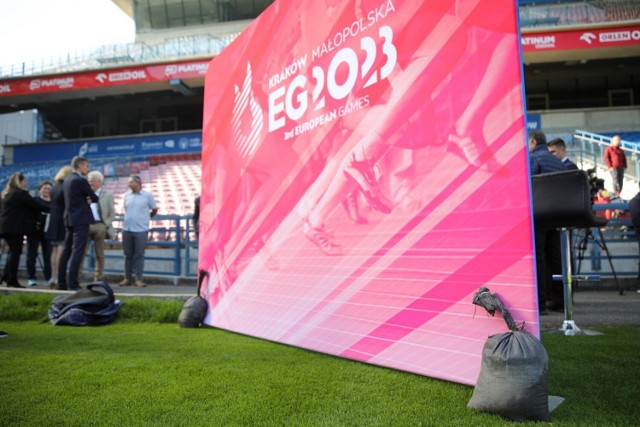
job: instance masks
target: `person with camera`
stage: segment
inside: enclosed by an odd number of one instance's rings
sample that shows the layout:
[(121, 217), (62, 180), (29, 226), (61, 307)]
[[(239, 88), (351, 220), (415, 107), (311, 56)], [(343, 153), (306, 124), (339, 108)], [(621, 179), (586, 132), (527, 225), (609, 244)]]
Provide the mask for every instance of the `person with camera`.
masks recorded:
[(604, 179), (598, 178), (596, 168), (592, 168), (585, 171), (587, 173), (590, 191), (590, 196), (593, 201), (601, 191), (605, 190)]
[(627, 162), (625, 153), (620, 147), (621, 140), (619, 135), (616, 135), (611, 138), (611, 145), (604, 150), (604, 161), (612, 177), (612, 182), (613, 190), (618, 196), (622, 190), (624, 176), (624, 172), (627, 167)]
[[(558, 295), (557, 289), (553, 287), (552, 275), (562, 273), (560, 241), (560, 232), (554, 228), (547, 228), (535, 227), (536, 272), (538, 284), (538, 302), (540, 315), (547, 314), (547, 306), (555, 310), (564, 306), (562, 294)], [(530, 156), (530, 174), (535, 175), (564, 171), (568, 170), (561, 160), (550, 152), (544, 132), (537, 130), (531, 130), (528, 135)]]
[[(628, 207), (631, 214), (631, 220), (635, 230), (635, 233), (638, 244), (639, 256), (640, 254), (640, 191), (628, 202)], [(637, 292), (640, 293), (640, 269), (636, 280)]]

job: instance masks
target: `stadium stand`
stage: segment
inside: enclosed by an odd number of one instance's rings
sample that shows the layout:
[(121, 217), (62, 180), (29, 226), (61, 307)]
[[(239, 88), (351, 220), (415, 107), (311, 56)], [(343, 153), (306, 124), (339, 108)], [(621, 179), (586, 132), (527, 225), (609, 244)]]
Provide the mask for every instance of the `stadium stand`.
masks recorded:
[[(153, 38), (144, 37), (132, 44), (103, 46), (90, 51), (67, 55), (54, 61), (43, 57), (40, 61), (0, 70), (0, 78), (17, 77), (37, 73), (57, 73), (78, 70), (91, 70), (131, 64), (141, 64), (171, 59), (184, 59), (214, 56), (233, 40), (244, 23), (222, 30), (202, 29), (199, 34), (186, 26), (184, 31), (167, 30), (167, 35)], [(126, 178), (130, 173), (140, 174), (149, 187), (162, 197), (162, 211), (167, 213), (186, 214), (191, 212), (193, 196), (199, 192), (199, 181), (201, 173), (192, 162), (198, 162), (200, 154), (194, 152), (179, 158), (169, 155), (129, 158), (91, 158), (91, 168), (101, 170), (107, 179), (106, 186), (117, 195), (126, 192)], [(520, 0), (520, 18), (523, 28), (541, 26), (570, 26), (617, 21), (632, 21), (640, 18), (640, 2), (629, 0)], [(19, 169), (26, 174), (32, 191), (39, 181), (51, 179), (64, 162), (47, 162), (16, 165), (4, 165), (0, 172), (0, 178), (3, 184), (12, 173)], [(240, 3), (232, 2), (235, 11), (234, 16), (252, 17), (258, 14), (263, 6), (239, 13)], [(184, 101), (176, 98), (161, 108), (176, 111)], [(137, 28), (146, 28), (151, 24), (135, 16)], [(65, 137), (74, 137), (64, 125), (58, 125)], [(625, 131), (622, 138), (632, 141), (638, 138), (631, 133)], [(193, 106), (201, 110), (198, 100)], [(127, 130), (121, 129), (116, 132), (127, 134)]]
[[(185, 131), (201, 128), (203, 78), (194, 78), (186, 82), (191, 89), (191, 96), (180, 93), (168, 85), (151, 87), (133, 83), (104, 91), (50, 92), (37, 101), (32, 97), (0, 99), (0, 114), (33, 108), (39, 109), (54, 131), (46, 132), (46, 138), (34, 142), (89, 139), (96, 137), (126, 136), (149, 132)], [(33, 76), (37, 78), (65, 73), (111, 70), (151, 64), (179, 64), (194, 60), (207, 61), (223, 50), (270, 2), (254, 2), (230, 1), (234, 11), (218, 16), (214, 12), (206, 23), (204, 14), (199, 22), (184, 20), (184, 27), (160, 26), (162, 22), (175, 22), (177, 18), (150, 20), (150, 6), (154, 1), (145, 2), (123, 1), (114, 3), (131, 3), (138, 34), (135, 43), (102, 47), (0, 68), (0, 88), (5, 81)], [(543, 127), (562, 120), (546, 120), (562, 108), (594, 108), (607, 109), (607, 91), (622, 89), (637, 92), (640, 64), (637, 53), (625, 54), (613, 59), (609, 56), (599, 57), (596, 52), (585, 48), (585, 58), (569, 61), (561, 55), (532, 60), (525, 57), (525, 76), (527, 93), (549, 97), (551, 101), (546, 108), (536, 112), (543, 116), (540, 122)], [(200, 193), (200, 151), (185, 154), (108, 158), (90, 156), (91, 168), (101, 170), (106, 177), (105, 186), (116, 198), (116, 206), (120, 213), (128, 176), (133, 173), (141, 175), (144, 187), (154, 194), (159, 204), (160, 213), (186, 216), (192, 213), (194, 197)], [(519, 0), (522, 34), (551, 29), (565, 30), (635, 24), (640, 17), (640, 0)], [(41, 180), (51, 180), (59, 168), (69, 162), (50, 161), (22, 163), (18, 165), (4, 164), (0, 169), (0, 177), (3, 187), (9, 175), (18, 170), (26, 174), (32, 191)], [(640, 142), (640, 125), (631, 119), (632, 126), (616, 128), (625, 141)], [(159, 242), (176, 237), (174, 232), (153, 232), (153, 239)], [(549, 136), (558, 133), (568, 142), (574, 129), (550, 129)], [(161, 120), (168, 117), (175, 121), (175, 128), (164, 129)], [(588, 129), (609, 136), (614, 135), (609, 129)], [(175, 2), (187, 6), (199, 3), (194, 0), (182, 0)], [(155, 7), (153, 14), (168, 13), (164, 7)], [(162, 220), (162, 225), (169, 229), (173, 223), (169, 220)], [(79, 128), (85, 125), (94, 130), (86, 134)], [(5, 139), (5, 144), (18, 144), (10, 136)], [(638, 96), (632, 97), (630, 108), (636, 107)], [(593, 76), (602, 76), (602, 88), (592, 83), (601, 78)], [(143, 122), (151, 122), (151, 129), (143, 128)], [(625, 69), (629, 71), (622, 75), (610, 75)], [(565, 89), (573, 86), (577, 88), (574, 93)], [(584, 167), (598, 166), (585, 161)], [(594, 103), (585, 103), (593, 95)], [(579, 157), (574, 150), (571, 156)], [(588, 83), (583, 90), (582, 82)]]
[[(144, 30), (140, 35), (140, 40), (128, 45), (103, 46), (90, 51), (66, 55), (62, 58), (44, 58), (31, 64), (25, 64), (0, 70), (0, 79), (13, 78), (38, 73), (48, 73), (52, 74), (77, 70), (92, 70), (134, 64), (154, 63), (169, 59), (187, 59), (214, 56), (232, 41), (246, 22), (228, 28), (215, 25), (198, 33), (187, 25), (183, 31), (167, 30), (166, 36), (143, 37)], [(164, 155), (124, 159), (118, 158), (91, 158), (91, 167), (102, 171), (107, 179), (106, 186), (117, 195), (126, 192), (126, 176), (132, 173), (140, 174), (143, 179), (156, 194), (162, 194), (164, 212), (182, 214), (190, 213), (193, 196), (198, 192), (201, 173), (193, 163), (199, 161), (199, 153), (192, 153), (180, 158)], [(640, 2), (629, 0), (600, 0), (586, 1), (564, 0), (520, 0), (520, 20), (524, 29), (539, 26), (571, 26), (618, 21), (632, 21), (640, 18)], [(52, 178), (55, 173), (64, 163), (58, 162), (48, 162), (44, 164), (33, 163), (3, 166), (0, 174), (3, 184), (9, 175), (17, 170), (23, 171), (28, 177), (31, 189), (35, 189), (39, 181)], [(185, 102), (185, 96), (176, 95), (182, 97), (169, 99), (166, 104), (158, 107), (175, 113)], [(64, 123), (54, 123), (64, 137), (77, 138)], [(238, 12), (233, 15), (252, 18), (262, 10), (254, 6), (251, 11)], [(134, 16), (139, 29), (146, 28), (151, 24)], [(201, 100), (191, 101), (194, 110), (201, 111)], [(133, 134), (129, 129), (116, 129), (115, 134)], [(624, 133), (624, 139), (637, 140), (635, 136)], [(73, 122), (61, 113), (61, 117), (54, 117), (58, 122), (61, 118)], [(232, 2), (236, 11), (242, 6), (237, 2)], [(0, 112), (15, 108), (7, 105)], [(150, 102), (146, 99), (140, 103), (146, 106)], [(70, 102), (70, 108), (76, 108)], [(178, 126), (183, 121), (180, 117)]]
[(607, 137), (611, 137), (615, 135), (619, 135), (623, 141), (627, 142), (636, 143), (638, 148), (640, 148), (640, 131), (636, 131), (638, 132), (606, 132), (602, 133), (602, 135)]
[[(145, 167), (137, 172), (131, 171), (141, 177), (143, 187), (154, 195), (159, 206), (159, 214), (189, 215), (193, 213), (193, 202), (196, 196), (200, 193), (201, 169), (199, 157), (199, 153), (189, 153), (186, 155), (178, 156), (169, 161), (165, 156), (158, 156), (150, 157), (148, 163), (142, 162)], [(124, 194), (128, 189), (128, 174), (105, 179), (105, 188), (114, 194), (114, 199), (117, 212), (122, 212)]]
[(572, 25), (590, 23), (601, 23), (610, 20), (605, 5), (598, 6), (591, 2), (584, 1), (578, 2), (540, 1), (528, 2), (529, 6), (520, 8), (520, 20), (522, 26), (533, 26)]
[(606, 1), (595, 1), (595, 5), (601, 4), (606, 12), (607, 21), (627, 21), (640, 19), (640, 3), (636, 0), (610, 0)]
[[(164, 214), (187, 215), (193, 214), (193, 201), (200, 192), (201, 169), (200, 162), (200, 153), (187, 153), (182, 155), (172, 156), (150, 156), (148, 160), (139, 158), (135, 160), (110, 158), (106, 159), (90, 158), (91, 170), (101, 170), (105, 176), (105, 188), (114, 194), (117, 212), (121, 213), (124, 194), (128, 189), (128, 178), (131, 173), (140, 175), (144, 187), (153, 193), (159, 205), (159, 213)], [(28, 181), (30, 191), (35, 195), (39, 182), (46, 180), (51, 181), (60, 168), (69, 162), (36, 162), (24, 164), (4, 166), (0, 170), (0, 177), (3, 189), (10, 175), (19, 171), (25, 175)]]
[(633, 0), (564, 1), (556, 0), (520, 0), (520, 22), (523, 27), (554, 26), (571, 26), (575, 25), (636, 20), (640, 18), (640, 2)]

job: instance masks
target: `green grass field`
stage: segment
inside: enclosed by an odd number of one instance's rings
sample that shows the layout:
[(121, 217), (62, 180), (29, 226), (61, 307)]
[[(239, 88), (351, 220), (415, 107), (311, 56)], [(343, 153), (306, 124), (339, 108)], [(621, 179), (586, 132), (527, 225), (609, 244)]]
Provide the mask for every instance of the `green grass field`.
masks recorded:
[[(169, 426), (269, 425), (282, 426), (407, 426), (422, 425), (445, 426), (502, 426), (510, 423), (497, 416), (478, 413), (465, 407), (474, 389), (470, 387), (346, 360), (210, 328), (182, 329), (176, 323), (183, 301), (144, 299), (126, 300), (117, 322), (103, 327), (60, 327), (40, 322), (45, 316), (52, 297), (39, 295), (0, 295), (0, 329), (9, 332), (10, 336), (0, 340), (0, 426), (148, 425)], [(569, 337), (545, 335), (542, 340), (551, 358), (550, 394), (563, 396), (566, 400), (552, 415), (553, 426), (631, 426), (640, 424), (640, 328), (604, 328), (602, 336)]]

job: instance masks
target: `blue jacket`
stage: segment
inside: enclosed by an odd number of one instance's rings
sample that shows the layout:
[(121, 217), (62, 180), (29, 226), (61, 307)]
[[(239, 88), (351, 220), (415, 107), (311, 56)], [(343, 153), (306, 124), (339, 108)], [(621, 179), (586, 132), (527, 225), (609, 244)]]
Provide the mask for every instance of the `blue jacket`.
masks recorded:
[(554, 172), (565, 171), (567, 170), (563, 162), (550, 152), (549, 151), (547, 145), (537, 145), (529, 155), (530, 163), (530, 174), (535, 175)]
[(94, 203), (98, 203), (98, 198), (85, 177), (80, 176), (77, 172), (74, 172), (64, 180), (63, 187), (64, 200), (65, 204), (64, 219), (65, 226), (69, 227), (73, 227), (81, 225), (87, 225), (94, 222), (94, 218), (88, 200)]
[(577, 165), (567, 158), (566, 158), (562, 160), (562, 161), (564, 165), (567, 170), (576, 170), (580, 169), (577, 167)]

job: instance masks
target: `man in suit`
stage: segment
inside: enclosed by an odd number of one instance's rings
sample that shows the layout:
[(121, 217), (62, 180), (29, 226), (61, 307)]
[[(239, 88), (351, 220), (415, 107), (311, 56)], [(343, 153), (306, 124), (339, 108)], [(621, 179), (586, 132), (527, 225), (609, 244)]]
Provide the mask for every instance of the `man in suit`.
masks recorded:
[(74, 171), (64, 180), (63, 189), (65, 207), (63, 218), (66, 229), (64, 248), (59, 261), (58, 282), (58, 288), (74, 290), (80, 289), (78, 277), (89, 235), (89, 226), (95, 221), (89, 204), (98, 202), (98, 197), (91, 188), (86, 178), (89, 168), (89, 163), (87, 159), (81, 156), (77, 156), (72, 159), (71, 165)]
[(566, 153), (566, 145), (563, 139), (559, 138), (556, 138), (548, 142), (548, 150), (559, 159), (561, 160), (567, 170), (577, 170), (579, 169), (576, 164), (571, 161), (568, 157)]
[[(539, 315), (547, 314), (547, 302), (556, 294), (553, 286), (552, 275), (562, 273), (561, 263), (560, 236), (558, 229), (550, 228), (535, 227), (535, 236), (536, 272), (538, 284), (538, 293)], [(530, 174), (534, 175), (566, 171), (566, 167), (559, 158), (553, 155), (549, 150), (544, 132), (537, 130), (533, 130), (528, 133), (530, 157)], [(549, 301), (553, 309), (562, 305), (562, 301)]]
[(90, 205), (93, 215), (94, 221), (89, 227), (89, 238), (85, 250), (85, 256), (89, 248), (89, 241), (94, 241), (94, 251), (96, 262), (94, 277), (94, 281), (99, 281), (103, 280), (103, 276), (105, 260), (104, 251), (106, 238), (112, 239), (114, 236), (112, 225), (115, 213), (114, 200), (113, 194), (103, 188), (104, 175), (98, 171), (92, 171), (86, 176), (91, 188), (98, 197), (98, 203), (93, 203)]

